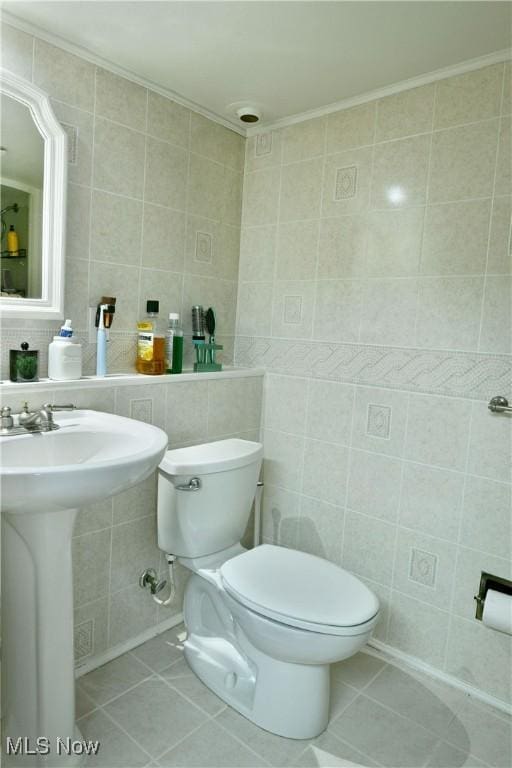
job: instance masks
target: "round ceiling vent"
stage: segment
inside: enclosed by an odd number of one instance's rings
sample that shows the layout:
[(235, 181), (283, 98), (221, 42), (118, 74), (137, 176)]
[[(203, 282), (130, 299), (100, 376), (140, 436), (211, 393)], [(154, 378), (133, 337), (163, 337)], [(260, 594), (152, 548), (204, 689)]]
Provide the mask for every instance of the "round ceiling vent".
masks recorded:
[(261, 118), (261, 111), (258, 107), (247, 105), (241, 107), (237, 109), (236, 113), (238, 117), (241, 121), (245, 123), (252, 124), (258, 122)]

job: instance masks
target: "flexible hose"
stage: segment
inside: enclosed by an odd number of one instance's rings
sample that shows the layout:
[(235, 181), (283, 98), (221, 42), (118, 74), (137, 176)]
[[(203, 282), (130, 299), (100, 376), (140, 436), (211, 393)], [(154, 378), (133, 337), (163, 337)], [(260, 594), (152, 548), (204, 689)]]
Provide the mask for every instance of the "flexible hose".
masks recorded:
[(264, 483), (262, 481), (258, 481), (255, 495), (254, 506), (254, 527), (253, 546), (255, 547), (260, 544), (261, 534), (261, 499), (263, 488)]
[(174, 575), (174, 571), (173, 567), (176, 559), (176, 556), (168, 554), (166, 556), (168, 565), (169, 575), (169, 584), (170, 592), (168, 597), (164, 600), (162, 600), (155, 595), (153, 595), (153, 600), (160, 606), (167, 606), (172, 603), (176, 595), (176, 589)]

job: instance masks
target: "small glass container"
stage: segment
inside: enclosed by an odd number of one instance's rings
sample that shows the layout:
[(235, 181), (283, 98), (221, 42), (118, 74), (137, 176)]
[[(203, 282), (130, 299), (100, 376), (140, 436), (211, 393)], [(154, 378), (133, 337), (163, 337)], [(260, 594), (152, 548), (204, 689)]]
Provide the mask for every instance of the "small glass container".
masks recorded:
[(38, 350), (29, 350), (29, 343), (23, 342), (20, 350), (15, 349), (11, 349), (9, 353), (10, 373), (10, 380), (14, 382), (34, 382), (38, 381)]

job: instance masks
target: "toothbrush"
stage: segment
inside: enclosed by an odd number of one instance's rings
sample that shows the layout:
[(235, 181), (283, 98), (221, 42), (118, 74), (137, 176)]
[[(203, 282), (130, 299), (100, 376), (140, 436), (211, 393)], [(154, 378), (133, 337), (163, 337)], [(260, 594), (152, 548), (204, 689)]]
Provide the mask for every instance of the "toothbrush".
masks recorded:
[(96, 374), (98, 377), (102, 377), (106, 376), (107, 364), (106, 358), (107, 354), (106, 342), (107, 344), (107, 330), (105, 329), (104, 314), (108, 309), (109, 305), (105, 304), (99, 305), (99, 319), (97, 335), (97, 346), (96, 369)]

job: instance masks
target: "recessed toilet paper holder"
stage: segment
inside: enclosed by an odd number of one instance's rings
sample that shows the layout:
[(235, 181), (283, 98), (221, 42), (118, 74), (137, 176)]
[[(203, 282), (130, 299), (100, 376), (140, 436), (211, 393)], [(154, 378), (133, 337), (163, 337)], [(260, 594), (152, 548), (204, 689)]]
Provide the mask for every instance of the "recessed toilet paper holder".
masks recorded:
[(476, 602), (476, 619), (482, 620), (483, 616), (484, 604), (487, 592), (490, 589), (507, 594), (512, 596), (512, 581), (482, 571), (478, 594), (473, 597)]

